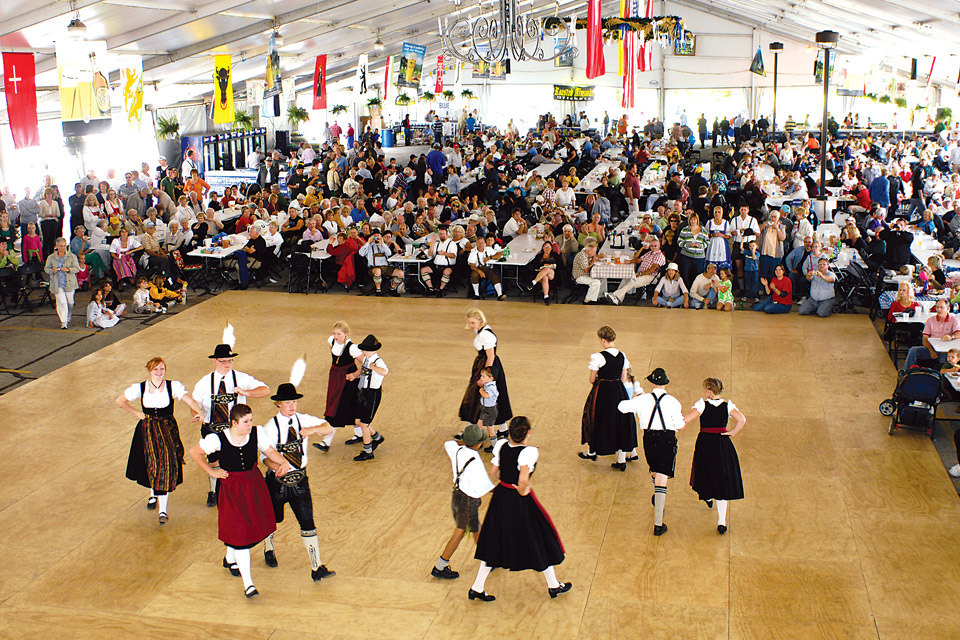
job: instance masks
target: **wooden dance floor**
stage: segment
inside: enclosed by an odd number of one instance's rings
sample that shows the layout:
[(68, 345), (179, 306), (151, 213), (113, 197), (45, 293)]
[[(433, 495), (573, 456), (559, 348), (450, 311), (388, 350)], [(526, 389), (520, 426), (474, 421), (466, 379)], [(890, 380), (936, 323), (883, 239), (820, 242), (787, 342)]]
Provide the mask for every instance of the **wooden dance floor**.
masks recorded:
[[(555, 522), (568, 554), (557, 576), (574, 584), (571, 592), (551, 601), (541, 574), (494, 571), (486, 586), (499, 600), (488, 604), (466, 599), (478, 565), (471, 540), (463, 542), (451, 565), (463, 575), (456, 581), (439, 581), (428, 575), (452, 529), (450, 464), (440, 445), (458, 429), (457, 411), (475, 353), (463, 320), (468, 300), (385, 299), (250, 292), (220, 295), (0, 397), (0, 554), (0, 636), (7, 638), (268, 638), (275, 640), (350, 638), (945, 638), (960, 634), (960, 501), (929, 439), (909, 431), (890, 436), (876, 406), (894, 390), (895, 371), (865, 314), (820, 319), (753, 314), (481, 302), (497, 335), (515, 413), (531, 417), (541, 458), (532, 484)], [(335, 320), (349, 321), (355, 342), (375, 332), (390, 370), (376, 423), (387, 438), (371, 463), (355, 463), (340, 431), (328, 455), (311, 449), (309, 469), (323, 561), (338, 575), (314, 585), (296, 521), (289, 511), (276, 536), (278, 568), (265, 567), (260, 546), (253, 550), (253, 578), (262, 595), (245, 600), (240, 581), (222, 568), (215, 510), (204, 507), (208, 479), (191, 461), (185, 468), (185, 483), (170, 497), (170, 522), (162, 527), (145, 507), (147, 491), (123, 478), (134, 420), (112, 402), (127, 385), (144, 379), (147, 358), (165, 356), (170, 378), (192, 385), (212, 367), (208, 358), (227, 319), (237, 327), (237, 367), (277, 388), (298, 356), (308, 354), (301, 411), (322, 415), (330, 355), (325, 341)], [(581, 410), (588, 391), (587, 360), (598, 347), (595, 331), (610, 323), (639, 377), (662, 365), (674, 382), (668, 388), (689, 410), (705, 376), (720, 377), (748, 422), (737, 443), (747, 499), (730, 504), (727, 536), (716, 532), (716, 513), (699, 501), (687, 484), (697, 425), (681, 432), (676, 476), (668, 488), (665, 537), (652, 536), (651, 482), (642, 460), (617, 473), (608, 460), (578, 460)], [(199, 439), (184, 404), (176, 409), (187, 449)], [(275, 413), (270, 401), (252, 400), (258, 425)]]

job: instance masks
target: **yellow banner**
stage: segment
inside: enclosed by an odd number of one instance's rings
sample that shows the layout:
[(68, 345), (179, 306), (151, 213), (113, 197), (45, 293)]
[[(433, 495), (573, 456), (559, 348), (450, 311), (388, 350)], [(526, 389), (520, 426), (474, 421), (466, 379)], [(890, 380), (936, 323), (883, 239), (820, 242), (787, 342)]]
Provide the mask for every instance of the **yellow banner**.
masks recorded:
[(230, 123), (235, 121), (232, 69), (230, 55), (216, 55), (215, 60), (215, 81), (213, 111), (213, 119), (215, 124)]

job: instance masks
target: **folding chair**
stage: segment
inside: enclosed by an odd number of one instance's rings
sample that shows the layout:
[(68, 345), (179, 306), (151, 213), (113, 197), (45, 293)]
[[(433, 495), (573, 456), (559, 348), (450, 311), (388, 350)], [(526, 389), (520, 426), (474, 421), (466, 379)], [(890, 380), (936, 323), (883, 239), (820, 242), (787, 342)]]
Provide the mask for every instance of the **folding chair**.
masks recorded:
[(198, 285), (202, 287), (205, 291), (209, 292), (209, 289), (206, 285), (206, 280), (202, 263), (190, 264), (185, 263), (179, 250), (173, 250), (172, 255), (176, 265), (181, 274), (181, 278), (186, 281), (188, 287), (192, 287), (195, 291), (199, 291)]
[(42, 305), (45, 300), (49, 301), (52, 307), (55, 306), (53, 298), (50, 294), (48, 283), (40, 278), (43, 268), (39, 262), (33, 261), (29, 261), (21, 267), (19, 271), (22, 285), (21, 292), (21, 306), (31, 312), (34, 306), (29, 297), (38, 290), (44, 292), (36, 306)]

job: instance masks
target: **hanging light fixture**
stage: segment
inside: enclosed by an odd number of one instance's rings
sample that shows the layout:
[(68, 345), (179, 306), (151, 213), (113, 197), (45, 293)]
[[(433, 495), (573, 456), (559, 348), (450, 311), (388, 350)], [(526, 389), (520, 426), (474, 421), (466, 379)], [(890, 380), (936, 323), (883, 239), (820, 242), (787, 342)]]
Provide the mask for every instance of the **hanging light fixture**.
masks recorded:
[(277, 47), (281, 47), (284, 45), (284, 41), (283, 37), (278, 30), (274, 30), (273, 33), (274, 40)]
[[(573, 31), (576, 26), (555, 16), (544, 18), (534, 17), (520, 8), (521, 0), (495, 0), (497, 8), (494, 14), (481, 15), (474, 19), (461, 14), (461, 0), (454, 0), (458, 15), (451, 26), (447, 18), (438, 19), (442, 52), (466, 63), (482, 62), (493, 63), (509, 59), (517, 61), (551, 61), (562, 56), (577, 55), (578, 51), (574, 45)], [(565, 44), (548, 56), (542, 44), (545, 37), (563, 38)]]
[(86, 27), (79, 17), (79, 11), (76, 9), (75, 0), (70, 0), (70, 9), (75, 13), (74, 17), (67, 26), (67, 30), (69, 37), (76, 39), (84, 39), (86, 35)]
[(381, 30), (377, 29), (377, 36), (376, 40), (374, 44), (374, 50), (381, 51), (386, 47), (382, 40), (380, 36), (380, 31)]

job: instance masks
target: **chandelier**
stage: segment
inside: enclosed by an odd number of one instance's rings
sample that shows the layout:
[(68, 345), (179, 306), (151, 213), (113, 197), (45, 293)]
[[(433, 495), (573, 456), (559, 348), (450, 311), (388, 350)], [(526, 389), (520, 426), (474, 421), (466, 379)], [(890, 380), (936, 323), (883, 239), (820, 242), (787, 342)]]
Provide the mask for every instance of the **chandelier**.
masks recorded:
[[(496, 0), (499, 7), (494, 13), (473, 18), (460, 14), (460, 0), (454, 0), (458, 11), (455, 21), (450, 26), (448, 18), (438, 19), (442, 53), (467, 63), (483, 62), (496, 63), (509, 58), (516, 61), (551, 61), (561, 56), (576, 56), (578, 52), (573, 43), (572, 21), (569, 27), (566, 21), (553, 18), (539, 18), (526, 14), (520, 9), (518, 0)], [(562, 46), (553, 50), (552, 55), (547, 55), (543, 47), (544, 37), (562, 38)]]

